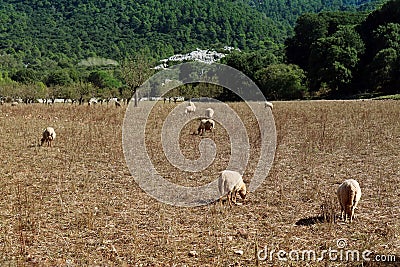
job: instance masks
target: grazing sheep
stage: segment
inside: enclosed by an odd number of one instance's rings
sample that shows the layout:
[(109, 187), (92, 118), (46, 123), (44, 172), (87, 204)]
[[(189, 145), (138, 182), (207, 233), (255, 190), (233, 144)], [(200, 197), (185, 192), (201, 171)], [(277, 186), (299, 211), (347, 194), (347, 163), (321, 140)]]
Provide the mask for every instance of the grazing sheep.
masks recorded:
[(361, 197), (361, 189), (358, 182), (356, 180), (352, 179), (348, 179), (343, 182), (339, 187), (337, 191), (337, 193), (341, 209), (341, 216), (344, 220), (346, 222), (347, 220), (348, 215), (351, 223), (354, 217), (354, 212)]
[(17, 106), (18, 104), (19, 103), (15, 101), (11, 103), (11, 106)]
[(212, 118), (214, 114), (214, 110), (211, 108), (207, 108), (205, 112), (205, 116), (210, 119)]
[(198, 128), (198, 134), (202, 136), (204, 132), (205, 133), (207, 131), (213, 132), (213, 131), (215, 128), (215, 124), (214, 120), (210, 119), (202, 119)]
[(247, 192), (246, 186), (244, 182), (243, 183), (242, 175), (235, 171), (225, 170), (223, 171), (222, 171), (218, 181), (218, 185), (220, 194), (221, 195), (219, 200), (222, 206), (222, 203), (221, 201), (223, 196), (227, 195), (228, 201), (230, 206), (232, 207), (232, 201), (236, 204), (237, 197), (237, 193), (240, 193), (239, 194), (243, 200), (245, 199)]
[(185, 109), (185, 114), (193, 112), (195, 112), (196, 108), (197, 107), (193, 104), (195, 103), (189, 102), (189, 104)]
[(269, 109), (270, 107), (272, 111), (273, 108), (273, 104), (271, 102), (267, 101), (265, 101), (265, 108), (269, 107)]
[(47, 145), (51, 147), (52, 145), (52, 141), (55, 139), (56, 135), (54, 128), (50, 127), (48, 127), (44, 130), (43, 135), (43, 136), (41, 140), (41, 146), (45, 143), (43, 142), (47, 142)]

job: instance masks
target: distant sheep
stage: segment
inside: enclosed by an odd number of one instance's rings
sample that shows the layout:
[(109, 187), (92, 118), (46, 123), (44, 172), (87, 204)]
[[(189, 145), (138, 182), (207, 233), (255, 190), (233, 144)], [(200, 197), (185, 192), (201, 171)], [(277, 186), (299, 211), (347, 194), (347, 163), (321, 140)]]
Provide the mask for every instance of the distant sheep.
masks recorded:
[(206, 131), (208, 131), (213, 132), (213, 131), (215, 128), (215, 121), (211, 119), (202, 119), (198, 128), (197, 133), (202, 136)]
[(339, 187), (337, 191), (337, 193), (341, 209), (341, 215), (342, 219), (346, 222), (349, 216), (350, 224), (354, 218), (354, 213), (358, 203), (361, 197), (361, 189), (358, 182), (356, 180), (352, 179), (348, 179), (343, 182)]
[(232, 206), (232, 202), (236, 203), (237, 197), (237, 193), (240, 193), (239, 194), (243, 200), (245, 199), (247, 192), (246, 186), (244, 182), (243, 183), (242, 175), (239, 173), (235, 171), (225, 170), (226, 171), (222, 171), (218, 181), (218, 186), (220, 194), (220, 198), (219, 200), (222, 205), (222, 197), (226, 195), (227, 195), (228, 201), (230, 206)]
[(214, 110), (211, 108), (207, 108), (205, 112), (205, 116), (210, 119), (212, 118), (214, 114)]
[(265, 108), (269, 107), (269, 109), (270, 107), (272, 111), (273, 108), (273, 104), (271, 102), (267, 101), (265, 101)]
[(11, 106), (17, 106), (18, 104), (19, 103), (15, 101), (11, 103)]
[(193, 114), (196, 110), (196, 106), (193, 104), (195, 103), (189, 102), (189, 104), (185, 109), (185, 114), (192, 113), (193, 111)]
[(41, 146), (43, 146), (44, 142), (47, 142), (47, 145), (51, 147), (52, 145), (52, 141), (56, 138), (56, 134), (54, 128), (50, 127), (47, 127), (44, 131), (42, 135), (43, 136), (41, 140)]

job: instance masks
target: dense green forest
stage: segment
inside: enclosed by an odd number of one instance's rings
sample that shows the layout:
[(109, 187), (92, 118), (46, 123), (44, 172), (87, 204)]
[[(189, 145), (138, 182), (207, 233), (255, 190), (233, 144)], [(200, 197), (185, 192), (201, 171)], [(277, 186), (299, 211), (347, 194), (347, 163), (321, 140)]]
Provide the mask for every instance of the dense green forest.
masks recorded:
[(305, 13), (315, 13), (335, 11), (364, 11), (373, 9), (387, 1), (361, 0), (336, 0), (314, 1), (293, 0), (291, 1), (267, 0), (259, 1), (261, 0), (246, 0), (250, 5), (274, 20), (282, 22), (285, 27), (290, 30), (295, 23), (298, 17)]
[[(0, 96), (18, 97), (24, 95), (26, 99), (38, 97), (73, 97), (82, 99), (94, 96), (103, 97), (127, 97), (126, 88), (132, 88), (122, 74), (120, 64), (138, 54), (147, 58), (154, 67), (160, 59), (199, 48), (206, 49), (219, 49), (227, 45), (241, 49), (228, 55), (222, 62), (242, 71), (255, 81), (269, 99), (286, 99), (316, 97), (344, 97), (361, 93), (395, 93), (399, 91), (400, 52), (399, 48), (400, 38), (400, 1), (335, 0), (325, 1), (285, 1), (281, 0), (249, 1), (227, 1), (223, 0), (205, 1), (187, 1), (155, 0), (143, 1), (121, 0), (26, 1), (0, 0)], [(231, 98), (227, 93), (216, 90), (220, 95), (212, 96)]]
[(32, 64), (37, 63), (38, 58), (48, 58), (57, 60), (68, 59), (78, 60), (91, 56), (98, 56), (118, 60), (145, 47), (157, 58), (161, 58), (185, 51), (189, 51), (198, 47), (202, 48), (221, 47), (226, 45), (250, 50), (262, 48), (265, 41), (283, 41), (285, 37), (275, 22), (263, 14), (240, 2), (220, 0), (210, 1), (192, 1), (154, 0), (142, 1), (120, 0), (97, 0), (53, 1), (33, 0), (5, 1), (1, 0), (0, 5), (0, 20), (1, 28), (0, 49), (11, 54), (20, 52), (25, 61)]

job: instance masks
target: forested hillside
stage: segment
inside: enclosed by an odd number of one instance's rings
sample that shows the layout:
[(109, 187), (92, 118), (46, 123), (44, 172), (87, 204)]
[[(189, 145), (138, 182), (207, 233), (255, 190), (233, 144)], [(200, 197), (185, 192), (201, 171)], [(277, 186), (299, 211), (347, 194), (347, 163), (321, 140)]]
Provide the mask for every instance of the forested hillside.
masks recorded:
[(199, 48), (221, 47), (225, 45), (252, 50), (263, 48), (265, 41), (281, 42), (285, 39), (284, 33), (275, 23), (260, 12), (241, 2), (220, 0), (210, 1), (192, 1), (154, 0), (142, 1), (120, 0), (80, 0), (68, 1), (24, 0), (26, 1), (0, 0), (0, 51), (7, 54), (13, 54), (17, 53), (19, 57), (23, 57), (25, 63), (35, 64), (41, 57), (59, 60), (63, 58), (78, 60), (94, 55), (118, 60), (143, 48), (147, 48), (155, 58), (161, 58), (192, 49)]
[[(68, 97), (74, 95), (82, 101), (93, 96), (127, 97), (132, 92), (126, 92), (138, 85), (129, 84), (123, 74), (122, 63), (128, 62), (132, 71), (137, 67), (149, 69), (160, 63), (160, 59), (197, 49), (219, 49), (225, 46), (239, 48), (241, 52), (232, 52), (222, 62), (242, 71), (257, 83), (269, 99), (319, 98), (324, 97), (345, 97), (362, 93), (370, 94), (395, 93), (399, 92), (400, 62), (400, 0), (294, 1), (275, 0), (199, 1), (150, 0), (146, 1), (118, 0), (60, 0), (54, 1), (44, 0), (0, 0), (0, 97), (14, 98), (29, 95), (31, 101), (39, 96)], [(224, 93), (211, 96), (226, 100), (236, 99), (231, 95)], [(190, 97), (195, 96), (196, 88), (185, 88), (183, 92), (190, 92)]]
[(357, 11), (372, 10), (387, 1), (377, 0), (340, 0), (312, 1), (294, 0), (290, 1), (282, 0), (247, 0), (248, 3), (275, 21), (280, 21), (284, 25), (290, 29), (295, 23), (299, 16), (305, 13), (315, 13), (333, 11)]
[(230, 46), (252, 51), (262, 49), (273, 43), (283, 43), (299, 15), (305, 12), (318, 12), (325, 9), (336, 10), (349, 6), (359, 6), (366, 2), (377, 2), (375, 1), (275, 1), (229, 1), (223, 0), (205, 1), (195, 0), (191, 1), (155, 0), (142, 1), (122, 0), (76, 0), (72, 1), (58, 0), (54, 1), (42, 0), (0, 0), (0, 50), (2, 54), (15, 55), (26, 64), (40, 64), (41, 59), (72, 62), (94, 55), (117, 60), (146, 47), (158, 59), (197, 48), (208, 48)]

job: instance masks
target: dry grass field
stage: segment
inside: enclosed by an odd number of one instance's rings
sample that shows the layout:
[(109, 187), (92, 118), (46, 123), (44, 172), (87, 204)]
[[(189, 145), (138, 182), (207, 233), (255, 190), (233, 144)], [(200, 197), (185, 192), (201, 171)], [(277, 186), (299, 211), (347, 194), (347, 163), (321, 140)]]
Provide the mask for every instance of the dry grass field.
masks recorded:
[[(276, 125), (278, 143), (273, 166), (262, 186), (248, 196), (242, 205), (233, 207), (216, 205), (182, 208), (160, 203), (145, 193), (134, 181), (126, 165), (122, 147), (122, 125), (126, 107), (102, 106), (75, 106), (60, 104), (45, 106), (40, 104), (11, 106), (6, 104), (0, 107), (0, 266), (330, 266), (400, 266), (400, 103), (396, 101), (305, 101), (301, 102), (275, 102), (273, 112)], [(203, 172), (189, 176), (169, 164), (161, 151), (159, 134), (162, 121), (175, 105), (160, 103), (150, 118), (147, 129), (155, 129), (145, 140), (154, 165), (166, 178), (186, 186), (194, 186), (214, 180), (226, 166), (230, 151), (226, 132), (218, 125), (215, 137), (208, 132), (206, 136), (214, 139), (217, 146), (217, 161)], [(351, 224), (333, 219), (340, 212), (335, 192), (339, 184), (348, 177), (359, 180), (363, 193), (356, 213), (357, 219)], [(196, 148), (202, 137), (189, 134), (198, 124), (194, 122), (185, 126), (180, 139), (183, 155), (194, 160), (198, 155)], [(253, 130), (248, 132), (251, 145), (251, 160), (243, 177), (249, 183), (258, 155), (259, 132)], [(41, 131), (48, 126), (53, 126), (58, 134), (52, 147), (38, 147)], [(360, 261), (340, 259), (339, 239), (344, 239), (346, 246), (340, 251), (355, 250), (360, 251)], [(338, 254), (324, 255), (322, 260), (295, 260), (305, 250), (314, 250), (318, 259), (323, 251), (339, 250)], [(372, 251), (371, 260), (380, 255), (396, 257), (396, 262), (361, 261), (361, 253), (366, 250)], [(248, 122), (245, 127), (251, 127), (255, 122), (243, 103), (230, 104)], [(267, 248), (268, 257), (262, 259), (263, 248)], [(286, 251), (286, 255), (278, 254), (279, 250)], [(279, 256), (285, 256), (288, 261), (282, 261)]]

